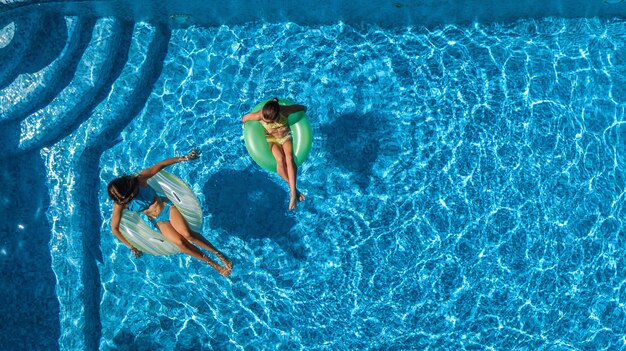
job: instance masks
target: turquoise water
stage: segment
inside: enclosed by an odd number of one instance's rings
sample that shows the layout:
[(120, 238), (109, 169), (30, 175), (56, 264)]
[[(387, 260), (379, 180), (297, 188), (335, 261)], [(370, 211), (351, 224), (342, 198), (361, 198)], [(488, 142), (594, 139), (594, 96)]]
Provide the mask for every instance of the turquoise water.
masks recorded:
[[(234, 350), (275, 349), (363, 350), (487, 349), (506, 350), (612, 350), (625, 348), (624, 234), (625, 52), (626, 21), (620, 20), (562, 20), (553, 18), (486, 25), (384, 28), (341, 24), (313, 27), (285, 23), (170, 30), (146, 23), (118, 23), (111, 19), (98, 19), (73, 74), (74, 80), (54, 94), (59, 99), (38, 103), (49, 110), (21, 119), (14, 155), (27, 149), (39, 153), (49, 197), (50, 254), (60, 312), (60, 349), (143, 350)], [(225, 279), (200, 262), (183, 255), (135, 258), (108, 230), (111, 205), (104, 190), (109, 180), (121, 174), (135, 172), (163, 158), (183, 154), (195, 146), (202, 151), (201, 159), (169, 168), (188, 182), (199, 197), (204, 211), (204, 235), (236, 263), (231, 277)], [(275, 96), (285, 97), (307, 106), (314, 133), (313, 153), (299, 171), (298, 186), (308, 197), (294, 212), (287, 212), (288, 190), (279, 178), (257, 167), (245, 151), (240, 120), (259, 100)], [(14, 82), (3, 89), (27, 97), (29, 92)], [(99, 71), (110, 52), (117, 52), (105, 70)], [(65, 18), (68, 29), (77, 28), (77, 18)]]

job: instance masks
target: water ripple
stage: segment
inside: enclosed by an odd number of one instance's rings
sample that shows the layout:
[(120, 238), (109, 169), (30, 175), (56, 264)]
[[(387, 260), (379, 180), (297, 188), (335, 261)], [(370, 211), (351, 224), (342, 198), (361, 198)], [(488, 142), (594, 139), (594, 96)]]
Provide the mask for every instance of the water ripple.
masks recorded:
[[(210, 28), (193, 27), (173, 32), (161, 74), (141, 112), (122, 133), (122, 141), (102, 155), (100, 201), (107, 204), (104, 186), (113, 175), (135, 170), (198, 145), (204, 153), (200, 161), (173, 166), (171, 170), (184, 178), (199, 195), (205, 212), (203, 234), (234, 259), (233, 277), (224, 280), (200, 262), (183, 256), (130, 258), (109, 232), (106, 221), (102, 228), (102, 348), (167, 345), (177, 349), (264, 349), (270, 344), (282, 349), (591, 349), (623, 347), (625, 322), (623, 302), (624, 188), (624, 66), (623, 21), (545, 19), (503, 24), (382, 29), (371, 25), (351, 26), (341, 23), (322, 27), (260, 23)], [(310, 159), (299, 169), (299, 186), (308, 198), (292, 213), (287, 212), (287, 187), (281, 179), (257, 168), (244, 150), (240, 119), (258, 100), (279, 95), (307, 105), (316, 139)], [(50, 163), (51, 172), (66, 162), (62, 157)], [(103, 218), (110, 218), (110, 209), (103, 205)]]

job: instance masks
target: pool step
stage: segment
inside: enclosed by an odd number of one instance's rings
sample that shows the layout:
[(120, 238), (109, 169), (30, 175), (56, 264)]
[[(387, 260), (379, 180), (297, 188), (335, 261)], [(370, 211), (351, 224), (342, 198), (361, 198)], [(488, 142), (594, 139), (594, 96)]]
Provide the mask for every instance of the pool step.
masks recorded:
[[(45, 29), (44, 25), (47, 21), (44, 20), (44, 16), (38, 12), (31, 12), (23, 15), (14, 20), (11, 41), (0, 50), (0, 89), (11, 83), (19, 74), (19, 69), (27, 56), (34, 41), (41, 40), (41, 36)], [(9, 23), (3, 16), (2, 26)]]
[(169, 41), (171, 34), (170, 30), (164, 26), (153, 26), (143, 23), (138, 23), (136, 29), (137, 37), (149, 35), (150, 41), (137, 41), (131, 44), (137, 48), (129, 55), (129, 63), (113, 86), (112, 90), (115, 94), (110, 94), (93, 112), (89, 122), (91, 131), (84, 139), (90, 148), (103, 152), (119, 142), (119, 135), (123, 130), (143, 108), (145, 103), (150, 95), (154, 84), (159, 77), (168, 48)]
[[(47, 164), (51, 204), (48, 216), (52, 225), (53, 239), (51, 243), (53, 270), (66, 278), (58, 282), (57, 288), (61, 310), (60, 314), (61, 336), (59, 343), (60, 349), (98, 349), (101, 337), (100, 324), (101, 279), (98, 266), (102, 259), (100, 248), (100, 234), (102, 223), (98, 192), (102, 186), (99, 174), (100, 155), (117, 143), (120, 133), (142, 109), (160, 73), (169, 43), (170, 32), (167, 28), (136, 22), (125, 66), (111, 87), (108, 96), (94, 107), (90, 117), (67, 136), (52, 146), (42, 150)], [(61, 211), (60, 203), (72, 203), (77, 205), (69, 211)], [(68, 267), (71, 261), (73, 267)]]
[(52, 102), (40, 110), (32, 114), (22, 122), (19, 149), (14, 151), (23, 152), (49, 146), (66, 136), (74, 130), (90, 116), (92, 109), (110, 93), (111, 86), (120, 74), (126, 61), (130, 45), (133, 27), (132, 23), (118, 21), (111, 18), (106, 18), (98, 21), (95, 27), (91, 42), (78, 65), (74, 78), (68, 86), (56, 96)]
[[(66, 22), (68, 35), (63, 49), (56, 59), (42, 69), (32, 73), (22, 73), (10, 84), (0, 91), (0, 123), (22, 119), (46, 105), (66, 86), (70, 83), (82, 55), (90, 41), (95, 23), (95, 18), (80, 18), (66, 17)], [(32, 45), (29, 54), (25, 59), (30, 63), (26, 66), (22, 65), (22, 68), (28, 71), (38, 68), (42, 63), (32, 58), (45, 52), (47, 46), (41, 45)]]

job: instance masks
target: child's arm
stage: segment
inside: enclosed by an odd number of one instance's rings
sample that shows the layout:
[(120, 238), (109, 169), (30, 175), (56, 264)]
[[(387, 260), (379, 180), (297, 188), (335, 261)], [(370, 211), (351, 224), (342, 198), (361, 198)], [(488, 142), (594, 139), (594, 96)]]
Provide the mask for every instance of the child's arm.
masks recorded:
[(186, 155), (182, 156), (169, 158), (159, 162), (148, 168), (141, 171), (138, 175), (140, 184), (144, 186), (147, 185), (146, 181), (153, 176), (166, 167), (179, 162), (188, 161), (199, 157), (200, 153), (196, 148)]
[(122, 206), (114, 203), (114, 206), (111, 218), (111, 229), (113, 234), (125, 245), (130, 248), (135, 257), (139, 257), (142, 253), (130, 243), (123, 235), (120, 230), (120, 224), (123, 211), (124, 210)]
[(257, 121), (261, 120), (262, 114), (261, 110), (257, 112), (255, 112), (249, 113), (243, 116), (242, 121), (242, 123), (244, 123), (248, 121)]
[(302, 105), (299, 105), (295, 104), (297, 105), (283, 106), (280, 107), (281, 111), (282, 112), (287, 115), (297, 112), (304, 111), (302, 112), (306, 112), (307, 111), (307, 107)]

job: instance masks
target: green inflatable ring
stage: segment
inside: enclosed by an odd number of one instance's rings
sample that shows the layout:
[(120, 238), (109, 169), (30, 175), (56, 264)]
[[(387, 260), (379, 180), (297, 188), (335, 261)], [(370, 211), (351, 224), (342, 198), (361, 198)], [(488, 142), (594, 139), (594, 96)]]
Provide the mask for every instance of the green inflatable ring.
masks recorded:
[[(149, 186), (159, 193), (164, 194), (181, 213), (187, 222), (191, 230), (197, 232), (201, 232), (202, 226), (202, 211), (196, 196), (186, 183), (176, 176), (168, 172), (162, 170), (147, 181)], [(175, 254), (180, 252), (177, 246), (166, 239), (160, 232), (155, 230), (146, 224), (137, 212), (129, 211), (124, 210), (120, 224), (120, 230), (126, 239), (134, 246), (142, 252), (158, 256)]]
[[(247, 150), (254, 161), (263, 168), (269, 171), (276, 172), (276, 162), (265, 137), (265, 130), (259, 121), (247, 121), (244, 127), (244, 139)], [(288, 121), (292, 135), (294, 161), (298, 167), (306, 160), (310, 152), (312, 143), (312, 131), (310, 123), (304, 112), (298, 112), (288, 115)], [(269, 99), (259, 103), (253, 108), (251, 112), (255, 112), (260, 111)], [(289, 100), (280, 98), (278, 103), (282, 106), (295, 105)]]

